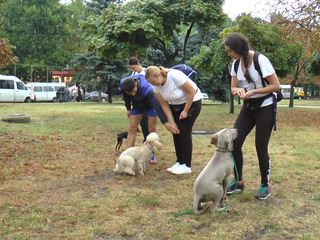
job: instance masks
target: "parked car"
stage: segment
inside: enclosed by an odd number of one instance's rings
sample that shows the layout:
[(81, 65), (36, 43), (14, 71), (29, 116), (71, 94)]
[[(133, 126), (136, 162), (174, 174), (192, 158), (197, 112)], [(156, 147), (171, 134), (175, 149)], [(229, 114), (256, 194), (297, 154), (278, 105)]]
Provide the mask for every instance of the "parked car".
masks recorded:
[[(90, 95), (88, 100), (91, 101), (99, 101), (99, 92), (97, 91), (94, 91), (90, 92)], [(108, 94), (101, 92), (101, 100), (102, 102), (106, 102), (108, 99)]]
[(202, 100), (209, 100), (209, 97), (207, 93), (201, 93), (202, 95)]

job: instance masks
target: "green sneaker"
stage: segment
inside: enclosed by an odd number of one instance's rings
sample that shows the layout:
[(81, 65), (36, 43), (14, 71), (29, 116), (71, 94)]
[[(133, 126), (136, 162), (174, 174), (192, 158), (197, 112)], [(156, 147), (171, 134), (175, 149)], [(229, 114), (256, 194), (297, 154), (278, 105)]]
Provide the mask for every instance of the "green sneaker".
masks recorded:
[(262, 200), (267, 199), (270, 194), (271, 194), (271, 190), (269, 186), (267, 186), (261, 185), (258, 192), (255, 197), (258, 199)]
[(236, 185), (236, 179), (233, 179), (229, 185), (228, 186), (226, 194), (230, 195), (231, 194), (234, 192), (240, 192), (244, 191), (244, 182), (243, 180), (238, 182), (237, 188)]

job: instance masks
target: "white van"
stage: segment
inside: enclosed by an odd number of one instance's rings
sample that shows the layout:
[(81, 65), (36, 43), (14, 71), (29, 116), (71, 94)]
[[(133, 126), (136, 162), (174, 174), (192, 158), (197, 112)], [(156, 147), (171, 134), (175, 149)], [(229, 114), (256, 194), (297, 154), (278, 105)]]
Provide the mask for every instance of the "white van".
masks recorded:
[(58, 101), (56, 92), (62, 87), (65, 87), (65, 83), (53, 82), (32, 82), (27, 84), (27, 87), (33, 90), (34, 93), (36, 98), (36, 101), (40, 102), (43, 101), (50, 101), (54, 102)]
[(31, 92), (21, 80), (15, 76), (4, 75), (0, 75), (0, 102), (30, 102), (31, 100)]

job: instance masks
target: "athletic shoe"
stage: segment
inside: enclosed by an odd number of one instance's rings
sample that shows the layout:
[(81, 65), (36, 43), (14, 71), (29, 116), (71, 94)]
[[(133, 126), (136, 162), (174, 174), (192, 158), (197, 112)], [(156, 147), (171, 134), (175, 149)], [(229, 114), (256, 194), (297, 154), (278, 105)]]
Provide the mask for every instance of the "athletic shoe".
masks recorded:
[(157, 161), (154, 155), (155, 154), (152, 154), (151, 159), (148, 161), (152, 164), (157, 164)]
[(166, 171), (173, 172), (171, 171), (180, 166), (180, 164), (181, 163), (177, 162), (171, 167), (166, 169), (168, 170)]
[(237, 189), (236, 186), (236, 181), (234, 178), (231, 183), (228, 186), (226, 194), (230, 195), (231, 194), (234, 192), (240, 192), (244, 191), (244, 182), (243, 180), (239, 182), (238, 181)]
[(174, 174), (178, 174), (177, 175), (181, 174), (185, 174), (190, 173), (192, 172), (191, 167), (187, 167), (186, 164), (182, 164), (182, 166), (180, 163), (180, 167), (179, 165), (176, 169), (175, 167), (171, 172)]
[(262, 200), (267, 199), (270, 194), (271, 194), (271, 190), (269, 186), (267, 186), (261, 185), (255, 197), (258, 199)]

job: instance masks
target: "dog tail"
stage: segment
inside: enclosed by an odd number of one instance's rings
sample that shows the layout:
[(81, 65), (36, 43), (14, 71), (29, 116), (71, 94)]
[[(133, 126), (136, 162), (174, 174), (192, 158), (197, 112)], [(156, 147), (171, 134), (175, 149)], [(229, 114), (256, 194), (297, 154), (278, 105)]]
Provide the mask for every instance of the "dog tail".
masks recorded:
[(209, 209), (211, 205), (208, 202), (201, 206), (200, 207), (201, 203), (200, 205), (200, 199), (199, 199), (195, 197), (193, 204), (194, 212), (195, 214), (200, 215), (204, 213)]

